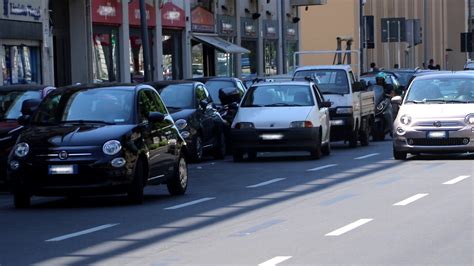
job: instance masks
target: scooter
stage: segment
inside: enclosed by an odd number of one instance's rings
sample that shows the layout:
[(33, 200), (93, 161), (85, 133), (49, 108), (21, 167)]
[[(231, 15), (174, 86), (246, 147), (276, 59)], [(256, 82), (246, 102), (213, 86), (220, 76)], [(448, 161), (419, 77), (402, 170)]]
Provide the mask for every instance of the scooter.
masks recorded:
[(375, 120), (373, 124), (372, 132), (373, 140), (376, 141), (383, 141), (388, 133), (392, 134), (393, 121), (394, 119), (393, 112), (393, 108), (391, 102), (391, 96), (385, 93), (383, 86), (373, 85), (372, 88), (375, 94), (375, 101), (376, 105), (375, 112)]

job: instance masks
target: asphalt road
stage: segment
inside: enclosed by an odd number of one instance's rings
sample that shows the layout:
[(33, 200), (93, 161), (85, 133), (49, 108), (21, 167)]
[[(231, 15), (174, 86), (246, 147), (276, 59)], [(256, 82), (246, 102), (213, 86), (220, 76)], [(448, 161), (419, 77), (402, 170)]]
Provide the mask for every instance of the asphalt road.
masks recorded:
[(0, 265), (125, 265), (330, 265), (474, 265), (474, 182), (474, 155), (462, 155), (414, 157), (404, 162), (392, 160), (390, 140), (355, 149), (349, 149), (340, 144), (333, 148), (333, 154), (316, 161), (299, 153), (266, 154), (255, 162), (233, 163), (230, 157), (222, 161), (208, 161), (201, 164), (190, 165), (190, 185), (187, 195), (179, 197), (169, 197), (164, 187), (147, 187), (145, 204), (140, 206), (128, 206), (122, 196), (82, 198), (74, 202), (59, 198), (34, 198), (32, 209), (14, 210), (10, 195), (0, 195)]

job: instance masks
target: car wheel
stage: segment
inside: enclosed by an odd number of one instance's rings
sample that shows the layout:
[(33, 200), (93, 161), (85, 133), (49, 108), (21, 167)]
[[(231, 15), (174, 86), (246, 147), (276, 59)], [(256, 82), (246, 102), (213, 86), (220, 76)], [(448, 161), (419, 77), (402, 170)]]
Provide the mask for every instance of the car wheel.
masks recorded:
[(327, 156), (331, 154), (331, 145), (329, 141), (328, 140), (327, 144), (325, 144), (322, 148), (322, 153)]
[(243, 160), (243, 153), (241, 152), (234, 151), (232, 155), (233, 155), (233, 161), (236, 162), (242, 162)]
[(30, 196), (27, 192), (21, 191), (15, 191), (14, 194), (14, 205), (16, 209), (26, 208), (30, 207), (31, 203), (31, 194)]
[(193, 152), (190, 157), (193, 162), (197, 162), (196, 163), (201, 161), (203, 156), (203, 145), (201, 136), (197, 135), (196, 136), (194, 140), (194, 145)]
[(226, 140), (225, 136), (223, 132), (221, 132), (215, 148), (214, 149), (214, 158), (217, 159), (224, 159), (226, 154)]
[(320, 159), (322, 154), (322, 150), (321, 145), (322, 147), (321, 141), (321, 137), (320, 135), (319, 140), (316, 146), (316, 147), (311, 150), (310, 153), (312, 159)]
[(255, 161), (257, 158), (257, 152), (252, 151), (247, 153), (248, 157), (248, 160), (251, 161)]
[(144, 200), (144, 170), (143, 163), (141, 159), (139, 159), (136, 164), (135, 166), (134, 173), (134, 178), (128, 192), (128, 199), (130, 203), (135, 204), (142, 204)]
[(186, 191), (188, 184), (188, 172), (187, 163), (184, 157), (182, 156), (181, 155), (176, 166), (174, 170), (173, 177), (169, 180), (167, 184), (168, 192), (172, 195), (183, 195)]
[(370, 141), (370, 126), (367, 122), (363, 130), (360, 134), (360, 138), (361, 146), (368, 146)]
[(406, 160), (407, 158), (407, 154), (408, 153), (404, 152), (397, 151), (394, 147), (393, 152), (393, 156), (395, 159), (396, 160)]
[(357, 130), (350, 133), (352, 134), (349, 137), (349, 147), (354, 148), (356, 148), (358, 144), (359, 135), (359, 131)]

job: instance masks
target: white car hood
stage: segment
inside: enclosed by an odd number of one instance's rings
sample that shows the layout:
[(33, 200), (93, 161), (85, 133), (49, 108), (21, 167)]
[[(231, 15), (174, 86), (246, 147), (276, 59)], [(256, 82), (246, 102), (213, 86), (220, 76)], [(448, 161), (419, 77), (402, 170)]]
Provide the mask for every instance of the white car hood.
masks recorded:
[(406, 114), (417, 120), (422, 119), (431, 119), (433, 118), (438, 119), (443, 118), (448, 119), (463, 118), (470, 113), (474, 113), (474, 104), (453, 104), (404, 104), (399, 112), (399, 117)]
[(312, 106), (303, 107), (261, 107), (243, 108), (239, 108), (233, 127), (235, 127), (235, 124), (239, 122), (252, 122), (256, 128), (262, 129), (289, 128), (290, 123), (294, 121), (305, 121), (307, 118), (311, 110), (316, 107)]

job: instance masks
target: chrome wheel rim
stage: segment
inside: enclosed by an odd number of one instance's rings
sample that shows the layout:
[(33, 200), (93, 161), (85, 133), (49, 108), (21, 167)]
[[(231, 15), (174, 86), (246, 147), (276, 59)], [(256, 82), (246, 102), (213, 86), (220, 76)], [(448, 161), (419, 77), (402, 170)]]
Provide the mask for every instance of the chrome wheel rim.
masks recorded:
[(187, 174), (187, 166), (186, 162), (184, 158), (181, 158), (179, 162), (179, 167), (178, 167), (180, 183), (182, 188), (185, 188), (187, 184), (188, 175)]

